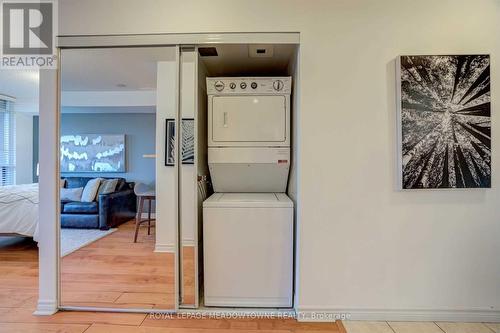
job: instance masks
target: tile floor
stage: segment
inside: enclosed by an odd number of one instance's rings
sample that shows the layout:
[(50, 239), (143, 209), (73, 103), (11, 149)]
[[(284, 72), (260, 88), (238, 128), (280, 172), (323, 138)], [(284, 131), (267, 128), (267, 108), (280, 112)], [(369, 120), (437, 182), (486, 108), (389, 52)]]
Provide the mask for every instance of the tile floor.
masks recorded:
[(461, 323), (439, 322), (378, 322), (356, 321), (343, 321), (343, 324), (346, 329), (347, 333), (500, 333), (500, 323)]

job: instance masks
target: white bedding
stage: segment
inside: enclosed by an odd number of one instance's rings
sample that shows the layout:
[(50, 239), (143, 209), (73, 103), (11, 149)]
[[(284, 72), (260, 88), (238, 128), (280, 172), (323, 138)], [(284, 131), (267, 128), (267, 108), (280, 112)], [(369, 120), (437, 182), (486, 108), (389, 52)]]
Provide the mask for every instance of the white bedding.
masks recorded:
[(25, 184), (27, 185), (0, 186), (0, 233), (14, 233), (31, 237), (37, 242), (38, 237), (38, 205), (39, 201), (38, 192), (38, 184)]

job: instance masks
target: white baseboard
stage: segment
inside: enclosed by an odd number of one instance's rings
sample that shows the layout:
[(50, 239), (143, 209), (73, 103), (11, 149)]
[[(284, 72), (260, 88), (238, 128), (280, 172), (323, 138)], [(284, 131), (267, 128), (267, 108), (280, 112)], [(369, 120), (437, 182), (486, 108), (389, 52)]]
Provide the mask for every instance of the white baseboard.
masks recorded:
[(159, 243), (155, 244), (155, 248), (154, 252), (171, 253), (175, 253), (176, 249), (176, 248), (174, 244), (157, 244)]
[(39, 316), (47, 316), (52, 315), (58, 312), (57, 302), (54, 300), (39, 300), (37, 304), (37, 308), (33, 314)]
[(461, 322), (500, 322), (500, 310), (495, 310), (483, 309), (459, 310), (439, 309), (429, 310), (407, 309), (403, 310), (389, 309), (337, 309), (315, 308), (299, 308), (296, 309), (298, 321), (311, 322), (332, 322), (336, 320), (385, 321), (438, 321)]

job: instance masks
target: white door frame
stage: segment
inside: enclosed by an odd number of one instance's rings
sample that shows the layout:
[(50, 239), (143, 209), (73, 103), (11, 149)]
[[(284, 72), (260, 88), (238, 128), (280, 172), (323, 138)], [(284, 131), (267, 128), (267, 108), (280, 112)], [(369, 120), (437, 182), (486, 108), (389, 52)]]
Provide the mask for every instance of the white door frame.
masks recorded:
[[(40, 171), (39, 182), (40, 186), (39, 221), (39, 298), (35, 315), (51, 315), (61, 309), (60, 301), (59, 256), (59, 231), (60, 211), (59, 188), (59, 134), (60, 114), (59, 95), (60, 69), (56, 70), (40, 70), (40, 95), (39, 99), (40, 121)], [(57, 45), (58, 49), (71, 48), (114, 47), (169, 46), (213, 44), (300, 44), (300, 34), (296, 32), (260, 32), (258, 33), (210, 33), (174, 34), (111, 35), (67, 36), (57, 36)], [(177, 310), (117, 309), (85, 308), (90, 311), (137, 312), (174, 312)], [(176, 272), (176, 295), (178, 288), (178, 272)], [(66, 310), (76, 310), (82, 308), (72, 307), (65, 307)], [(295, 277), (298, 276), (296, 267)], [(178, 250), (178, 243), (174, 246)], [(176, 257), (180, 254), (176, 250)]]
[(57, 47), (62, 48), (78, 48), (101, 47), (161, 46), (184, 45), (217, 44), (300, 44), (300, 34), (297, 32), (260, 32), (256, 33), (191, 33), (157, 34), (146, 34), (132, 35), (128, 34), (116, 35), (59, 36), (57, 36)]

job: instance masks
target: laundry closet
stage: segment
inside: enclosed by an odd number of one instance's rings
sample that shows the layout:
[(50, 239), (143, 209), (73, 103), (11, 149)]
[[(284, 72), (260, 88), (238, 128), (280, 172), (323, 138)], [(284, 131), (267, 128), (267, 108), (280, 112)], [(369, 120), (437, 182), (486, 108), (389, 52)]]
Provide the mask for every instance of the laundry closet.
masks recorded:
[(294, 259), (297, 201), (297, 148), (298, 116), (296, 87), (299, 82), (298, 71), (298, 44), (218, 44), (211, 46), (181, 48), (180, 59), (179, 145), (183, 162), (192, 153), (192, 164), (180, 162), (178, 166), (179, 302), (181, 308), (292, 308), (294, 295)]

